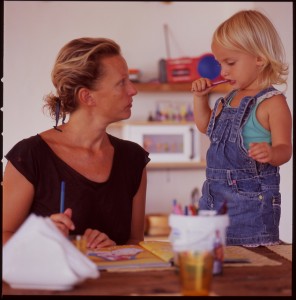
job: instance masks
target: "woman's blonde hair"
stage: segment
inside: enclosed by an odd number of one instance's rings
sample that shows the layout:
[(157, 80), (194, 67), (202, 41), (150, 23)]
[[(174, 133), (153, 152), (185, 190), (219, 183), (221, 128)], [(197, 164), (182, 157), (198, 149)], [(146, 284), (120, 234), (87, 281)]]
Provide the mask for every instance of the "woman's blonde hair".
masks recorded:
[(213, 35), (212, 42), (234, 51), (241, 51), (262, 58), (264, 62), (258, 79), (260, 87), (263, 88), (267, 87), (273, 84), (287, 84), (288, 66), (285, 62), (285, 52), (280, 38), (272, 22), (264, 15), (260, 12), (255, 10), (244, 10), (238, 12), (222, 23), (216, 30)]
[(111, 39), (101, 38), (95, 38), (85, 37), (72, 40), (62, 47), (57, 56), (51, 75), (53, 84), (56, 89), (56, 94), (50, 93), (44, 97), (45, 104), (44, 107), (48, 109), (51, 117), (56, 118), (64, 117), (75, 110), (77, 106), (77, 94), (80, 88), (85, 87), (90, 89), (94, 89), (96, 85), (104, 75), (104, 69), (102, 63), (102, 59), (106, 57), (121, 55), (120, 46)]

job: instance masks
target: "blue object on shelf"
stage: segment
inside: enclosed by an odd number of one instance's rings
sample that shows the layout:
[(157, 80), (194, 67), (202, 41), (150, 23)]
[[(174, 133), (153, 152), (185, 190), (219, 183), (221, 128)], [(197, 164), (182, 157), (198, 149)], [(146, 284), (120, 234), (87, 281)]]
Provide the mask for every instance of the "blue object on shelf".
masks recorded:
[(201, 77), (209, 78), (211, 80), (215, 79), (219, 76), (221, 71), (221, 67), (217, 60), (216, 60), (212, 54), (207, 54), (201, 58), (197, 66), (197, 70)]

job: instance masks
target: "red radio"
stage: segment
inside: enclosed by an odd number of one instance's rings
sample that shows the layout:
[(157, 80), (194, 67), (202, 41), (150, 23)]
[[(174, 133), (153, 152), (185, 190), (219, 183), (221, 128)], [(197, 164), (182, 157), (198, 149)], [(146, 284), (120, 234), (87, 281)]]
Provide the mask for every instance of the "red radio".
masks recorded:
[(171, 83), (182, 82), (191, 82), (199, 78), (203, 77), (208, 78), (212, 80), (218, 80), (222, 79), (221, 74), (220, 76), (221, 68), (219, 64), (211, 53), (207, 53), (199, 57), (189, 58), (191, 57), (184, 57), (176, 59), (167, 59), (166, 64), (167, 82)]

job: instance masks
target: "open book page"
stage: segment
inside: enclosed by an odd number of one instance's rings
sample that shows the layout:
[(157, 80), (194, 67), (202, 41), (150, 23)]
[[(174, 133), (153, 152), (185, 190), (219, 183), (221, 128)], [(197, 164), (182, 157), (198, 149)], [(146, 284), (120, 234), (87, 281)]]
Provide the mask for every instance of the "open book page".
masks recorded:
[(142, 247), (148, 250), (154, 254), (155, 255), (159, 257), (163, 260), (167, 262), (172, 262), (174, 257), (174, 254), (171, 243), (166, 241), (143, 241), (139, 243), (141, 247)]
[(109, 247), (93, 250), (87, 250), (87, 255), (97, 266), (99, 270), (107, 269), (126, 268), (147, 268), (166, 267), (171, 266), (171, 263), (163, 260), (142, 247), (137, 245), (119, 245), (115, 246)]

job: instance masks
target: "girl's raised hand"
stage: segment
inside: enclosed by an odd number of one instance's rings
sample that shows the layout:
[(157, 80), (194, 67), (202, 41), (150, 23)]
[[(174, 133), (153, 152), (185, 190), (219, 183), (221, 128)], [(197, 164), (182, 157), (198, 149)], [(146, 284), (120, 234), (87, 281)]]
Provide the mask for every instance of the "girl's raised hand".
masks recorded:
[(211, 80), (207, 78), (200, 78), (194, 81), (193, 81), (192, 85), (191, 90), (194, 94), (196, 96), (202, 96), (207, 95), (214, 86), (212, 84)]

